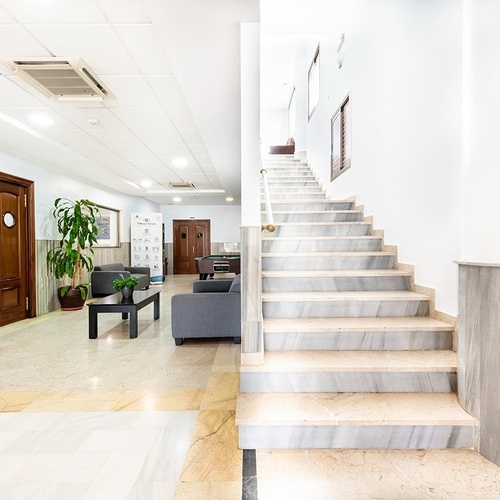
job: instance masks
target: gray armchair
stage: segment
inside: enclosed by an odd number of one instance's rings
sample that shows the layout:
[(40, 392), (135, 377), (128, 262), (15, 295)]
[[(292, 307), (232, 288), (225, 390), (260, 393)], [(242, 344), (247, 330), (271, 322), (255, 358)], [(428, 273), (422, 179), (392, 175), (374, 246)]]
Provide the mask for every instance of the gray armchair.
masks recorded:
[(95, 266), (93, 271), (91, 274), (91, 288), (93, 297), (106, 296), (116, 293), (116, 291), (113, 287), (113, 281), (121, 277), (126, 278), (130, 276), (136, 277), (138, 281), (137, 289), (145, 289), (149, 288), (150, 282), (150, 267), (127, 267), (120, 263), (116, 263), (114, 264), (110, 264)]
[(171, 317), (172, 335), (177, 346), (182, 345), (185, 338), (233, 337), (235, 344), (241, 343), (241, 313), (240, 274), (232, 280), (198, 280), (193, 283), (193, 293), (178, 294), (173, 296), (171, 300)]

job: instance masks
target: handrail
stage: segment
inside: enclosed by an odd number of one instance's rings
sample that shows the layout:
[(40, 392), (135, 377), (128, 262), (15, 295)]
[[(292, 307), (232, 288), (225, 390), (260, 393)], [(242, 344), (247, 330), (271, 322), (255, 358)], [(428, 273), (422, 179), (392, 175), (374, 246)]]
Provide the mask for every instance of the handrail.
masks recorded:
[(267, 178), (267, 172), (265, 168), (261, 168), (260, 172), (262, 177), (264, 190), (264, 196), (266, 211), (267, 220), (267, 224), (262, 224), (262, 230), (266, 230), (270, 232), (274, 232), (276, 228), (274, 223), (272, 209), (270, 199), (268, 183)]

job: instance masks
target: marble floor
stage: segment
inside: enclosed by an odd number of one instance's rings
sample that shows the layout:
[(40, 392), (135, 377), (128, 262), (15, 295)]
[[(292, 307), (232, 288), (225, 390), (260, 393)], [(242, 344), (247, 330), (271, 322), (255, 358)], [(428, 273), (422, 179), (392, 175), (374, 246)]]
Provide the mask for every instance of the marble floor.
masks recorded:
[[(161, 319), (153, 321), (152, 306), (139, 311), (139, 338), (128, 339), (128, 324), (117, 315), (99, 315), (99, 338), (88, 340), (87, 311), (53, 313), (0, 328), (0, 500), (130, 499), (145, 500), (183, 499), (192, 500), (213, 499), (230, 500), (242, 498), (243, 453), (238, 447), (235, 411), (239, 382), (239, 347), (228, 340), (188, 341), (181, 347), (175, 347), (170, 330), (170, 298), (172, 294), (189, 291), (196, 276), (168, 276), (161, 295)], [(471, 450), (448, 450), (416, 451), (310, 450), (275, 451), (257, 450), (256, 455), (256, 488), (245, 489), (245, 500), (334, 499), (500, 499), (500, 469)]]

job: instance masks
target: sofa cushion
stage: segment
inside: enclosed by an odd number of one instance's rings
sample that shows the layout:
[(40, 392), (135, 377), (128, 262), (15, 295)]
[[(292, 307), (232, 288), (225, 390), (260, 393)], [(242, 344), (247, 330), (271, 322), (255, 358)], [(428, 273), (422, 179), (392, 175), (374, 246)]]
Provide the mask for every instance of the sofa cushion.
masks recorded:
[(228, 291), (228, 293), (241, 293), (241, 274), (238, 274), (234, 279)]
[(119, 263), (115, 263), (111, 264), (106, 264), (93, 267), (95, 271), (125, 271), (125, 268), (123, 264)]

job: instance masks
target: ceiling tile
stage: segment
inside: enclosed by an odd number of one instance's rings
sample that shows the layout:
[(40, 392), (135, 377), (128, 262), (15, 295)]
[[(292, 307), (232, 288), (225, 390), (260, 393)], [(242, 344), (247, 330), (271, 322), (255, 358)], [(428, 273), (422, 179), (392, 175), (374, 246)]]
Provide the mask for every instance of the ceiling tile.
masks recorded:
[(203, 144), (203, 140), (201, 135), (199, 131), (195, 129), (182, 129), (184, 130), (179, 130), (180, 135), (182, 136), (188, 145), (197, 144)]
[(107, 130), (100, 128), (99, 129), (93, 128), (88, 128), (87, 133), (93, 137), (99, 142), (105, 145), (137, 145), (142, 143), (133, 133), (128, 130)]
[[(54, 111), (49, 108), (40, 106), (39, 108), (28, 108), (6, 109), (4, 110), (5, 114), (9, 115), (27, 125), (37, 130), (44, 130), (48, 128), (53, 129), (76, 129), (76, 126)], [(49, 126), (37, 126), (30, 121), (30, 115), (38, 113), (52, 117), (53, 125)]]
[(194, 144), (189, 146), (192, 153), (197, 157), (204, 157), (208, 156), (208, 152), (206, 148), (203, 144)]
[(173, 70), (171, 66), (166, 52), (157, 33), (156, 28), (151, 24), (145, 24), (141, 25), (119, 25), (115, 26), (116, 31), (127, 47), (129, 52), (142, 73), (150, 75), (164, 75), (173, 74)]
[(113, 145), (109, 146), (109, 150), (110, 149), (118, 154), (122, 157), (126, 159), (135, 157), (138, 158), (146, 158), (150, 157), (154, 158), (155, 156), (145, 145), (140, 144), (138, 145)]
[[(127, 127), (109, 110), (105, 108), (98, 108), (84, 109), (76, 108), (69, 104), (64, 107), (58, 108), (57, 112), (69, 120), (81, 129), (88, 130), (97, 131), (102, 129), (107, 130), (122, 130)], [(98, 120), (98, 124), (92, 127), (89, 123), (89, 118), (94, 118)]]
[(173, 122), (177, 129), (196, 129), (197, 127), (191, 113), (187, 107), (183, 107), (179, 108), (169, 108), (166, 110), (172, 122)]
[(136, 129), (149, 129), (153, 128), (168, 129), (174, 128), (172, 123), (164, 111), (160, 108), (113, 108), (113, 113), (128, 127), (133, 130)]
[(112, 23), (150, 23), (151, 21), (146, 9), (144, 2), (136, 0), (100, 0), (99, 2), (108, 20)]
[(16, 84), (20, 81), (19, 77), (13, 76), (8, 77), (0, 77), (0, 105), (3, 109), (8, 108), (25, 107), (23, 108), (36, 107), (40, 107), (43, 101), (35, 97), (28, 93), (24, 89)]
[(157, 169), (162, 170), (168, 169), (168, 168), (163, 161), (156, 157), (133, 157), (128, 160), (132, 164), (136, 166), (140, 169), (144, 171), (148, 171)]
[(117, 99), (108, 99), (104, 101), (106, 107), (110, 108), (117, 107), (155, 107), (160, 105), (159, 101), (155, 97), (144, 77), (137, 75), (102, 75), (101, 79), (104, 83), (114, 95)]
[(107, 162), (108, 161), (124, 162), (128, 164), (125, 160), (105, 146), (101, 145), (90, 145), (82, 146), (76, 145), (71, 147), (73, 149), (81, 154), (86, 157), (99, 161)]
[(150, 84), (153, 91), (160, 102), (165, 107), (187, 107), (183, 91), (175, 75), (150, 75), (145, 78)]
[(134, 130), (134, 132), (141, 141), (145, 144), (149, 146), (156, 145), (184, 145), (184, 141), (178, 132), (174, 129), (145, 129), (143, 130)]
[(20, 26), (6, 25), (0, 25), (0, 46), (1, 48), (0, 59), (9, 59), (22, 56), (33, 57), (39, 57), (50, 56), (50, 53), (35, 39), (24, 29)]
[(161, 158), (171, 158), (179, 156), (185, 157), (187, 158), (192, 157), (191, 153), (188, 147), (184, 145), (150, 145), (151, 150), (157, 154)]
[(9, 24), (16, 24), (16, 23), (15, 19), (2, 9), (0, 9), (0, 25)]
[(97, 75), (116, 74), (139, 74), (137, 69), (110, 26), (106, 25), (60, 25), (40, 26), (29, 26), (33, 33), (52, 53), (62, 57), (81, 57)]
[(99, 23), (106, 22), (106, 18), (102, 13), (94, 0), (51, 0), (49, 4), (47, 1), (19, 0), (2, 0), (2, 4), (13, 17), (23, 24), (70, 23), (80, 24), (91, 23)]
[(98, 145), (99, 143), (92, 137), (86, 133), (80, 130), (59, 130), (47, 129), (43, 131), (43, 135), (48, 137), (53, 140), (60, 142), (65, 145)]

